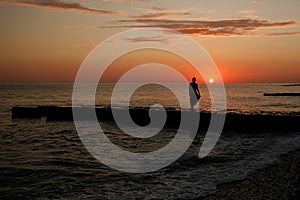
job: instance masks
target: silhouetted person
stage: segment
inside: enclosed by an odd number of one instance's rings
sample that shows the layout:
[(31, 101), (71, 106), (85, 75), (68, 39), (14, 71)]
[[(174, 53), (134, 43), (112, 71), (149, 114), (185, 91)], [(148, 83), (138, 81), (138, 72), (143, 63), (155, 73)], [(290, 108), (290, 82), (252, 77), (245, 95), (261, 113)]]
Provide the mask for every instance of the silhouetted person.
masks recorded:
[(201, 97), (200, 92), (198, 86), (198, 84), (196, 82), (196, 78), (194, 77), (193, 76), (192, 81), (189, 85), (189, 89), (190, 103), (191, 109), (193, 109), (197, 102), (200, 98)]

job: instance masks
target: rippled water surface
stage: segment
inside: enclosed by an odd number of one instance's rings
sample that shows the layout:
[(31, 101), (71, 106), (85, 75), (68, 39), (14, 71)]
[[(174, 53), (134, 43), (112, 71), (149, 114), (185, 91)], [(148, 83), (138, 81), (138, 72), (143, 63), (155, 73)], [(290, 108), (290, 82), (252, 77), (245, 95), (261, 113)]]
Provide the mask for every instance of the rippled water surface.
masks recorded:
[[(198, 159), (197, 154), (205, 133), (199, 133), (196, 139), (187, 152), (178, 160), (169, 166), (154, 172), (143, 174), (132, 174), (116, 171), (102, 164), (89, 154), (79, 139), (73, 122), (48, 122), (44, 119), (38, 120), (18, 119), (12, 120), (10, 108), (14, 105), (71, 105), (72, 84), (14, 85), (3, 84), (0, 89), (1, 100), (0, 109), (0, 180), (1, 198), (8, 199), (14, 198), (27, 199), (49, 198), (84, 199), (136, 199), (145, 198), (188, 199), (206, 195), (214, 192), (218, 183), (228, 182), (244, 178), (247, 174), (255, 170), (274, 163), (281, 154), (300, 148), (300, 132), (250, 132), (246, 130), (242, 132), (227, 132), (222, 134), (218, 143), (210, 154), (203, 159)], [(244, 84), (225, 85), (228, 97), (228, 110), (235, 112), (257, 113), (262, 112), (291, 114), (300, 112), (299, 97), (263, 97), (262, 92), (299, 92), (299, 87), (286, 87), (279, 84), (248, 85)], [(147, 146), (145, 151), (161, 147), (176, 134), (176, 130), (171, 128), (163, 130), (154, 142), (145, 140), (146, 145), (130, 140), (124, 135), (119, 135), (119, 129), (111, 122), (103, 122), (111, 141), (119, 142), (126, 150), (135, 151)], [(158, 97), (159, 89), (150, 91), (141, 90), (133, 99), (133, 104), (140, 107)], [(202, 98), (200, 104), (201, 109), (209, 109), (209, 96), (205, 88), (201, 86)], [(161, 100), (166, 106), (177, 107), (173, 103), (173, 97), (164, 96)], [(99, 91), (96, 104), (107, 105), (107, 97), (100, 95), (103, 91)], [(184, 93), (185, 85), (172, 85)], [(119, 106), (123, 107), (124, 101), (120, 98)], [(188, 107), (188, 101), (184, 104)]]

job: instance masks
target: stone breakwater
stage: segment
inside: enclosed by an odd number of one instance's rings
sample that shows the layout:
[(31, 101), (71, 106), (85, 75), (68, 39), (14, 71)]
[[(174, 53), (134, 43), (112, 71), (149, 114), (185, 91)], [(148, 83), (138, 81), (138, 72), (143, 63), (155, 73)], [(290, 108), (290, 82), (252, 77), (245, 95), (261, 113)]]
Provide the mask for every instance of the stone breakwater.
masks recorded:
[[(300, 115), (283, 115), (261, 114), (256, 114), (226, 113), (226, 118), (223, 131), (299, 131), (300, 129), (299, 123), (300, 119)], [(104, 120), (114, 120), (111, 107), (82, 107), (60, 106), (34, 106), (30, 107), (16, 106), (12, 108), (12, 119), (40, 119), (44, 117), (49, 121), (69, 121), (73, 120), (73, 109), (79, 109), (83, 114), (80, 120), (93, 120), (87, 113), (94, 110), (99, 121)], [(199, 130), (204, 132), (208, 128), (212, 114), (217, 115), (221, 115), (220, 113), (216, 112), (181, 110), (177, 110), (173, 108), (165, 108), (165, 110), (159, 109), (150, 110), (158, 115), (163, 112), (166, 112), (167, 116), (165, 124), (166, 127), (178, 127), (183, 113), (186, 115), (200, 115)], [(140, 126), (144, 126), (150, 123), (151, 119), (149, 115), (150, 108), (130, 108), (129, 111), (133, 121)], [(123, 114), (129, 110), (118, 108), (113, 111), (117, 114)]]

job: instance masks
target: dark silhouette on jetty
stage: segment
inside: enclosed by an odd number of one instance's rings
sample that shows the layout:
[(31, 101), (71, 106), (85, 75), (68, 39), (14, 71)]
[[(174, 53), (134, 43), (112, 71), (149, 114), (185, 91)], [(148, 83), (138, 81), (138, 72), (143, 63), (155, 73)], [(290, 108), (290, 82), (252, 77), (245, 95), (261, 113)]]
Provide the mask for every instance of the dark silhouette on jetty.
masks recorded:
[[(240, 131), (244, 132), (253, 131), (300, 131), (299, 123), (300, 119), (300, 115), (286, 115), (254, 114), (227, 113), (223, 131)], [(30, 118), (41, 119), (42, 117), (46, 117), (47, 121), (68, 121), (73, 120), (72, 106), (47, 106), (25, 107), (16, 106), (12, 108), (12, 119), (23, 118)], [(129, 112), (134, 122), (141, 126), (144, 126), (150, 123), (149, 108), (130, 108)], [(114, 121), (111, 108), (109, 107), (75, 107), (75, 109), (80, 109), (80, 111), (85, 112), (88, 110), (95, 109), (96, 114), (99, 121), (106, 121), (104, 120)], [(181, 111), (169, 108), (166, 108), (167, 116), (165, 127), (178, 127), (181, 119)], [(203, 131), (207, 130), (211, 116), (211, 112), (201, 112), (184, 110), (185, 114), (191, 115), (200, 114), (200, 119), (199, 130)], [(119, 109), (113, 110), (121, 114), (127, 110), (119, 108)], [(165, 112), (162, 110), (155, 110), (151, 112)], [(90, 119), (82, 118), (81, 120), (92, 120)], [(217, 115), (219, 113), (213, 113)]]
[(267, 96), (300, 96), (300, 93), (265, 93), (262, 95)]
[(196, 84), (196, 79), (194, 76), (192, 79), (192, 82), (190, 82), (189, 87), (190, 104), (192, 111), (194, 108), (194, 107), (197, 103), (201, 97), (200, 91), (199, 90), (197, 82)]

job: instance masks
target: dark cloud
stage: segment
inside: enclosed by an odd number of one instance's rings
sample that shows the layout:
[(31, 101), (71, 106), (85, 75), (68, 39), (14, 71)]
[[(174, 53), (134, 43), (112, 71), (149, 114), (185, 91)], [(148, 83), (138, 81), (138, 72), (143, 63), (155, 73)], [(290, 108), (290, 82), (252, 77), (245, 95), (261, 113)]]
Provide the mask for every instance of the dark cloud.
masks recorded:
[(165, 13), (147, 13), (149, 14), (136, 15), (130, 16), (128, 17), (135, 18), (144, 18), (142, 19), (151, 18), (158, 18), (163, 17), (171, 14)]
[(170, 38), (163, 37), (159, 36), (155, 36), (151, 37), (141, 37), (129, 38), (123, 39), (127, 42), (131, 42), (133, 43), (140, 42), (159, 42), (168, 43), (170, 39)]
[[(296, 24), (296, 21), (292, 20), (280, 22), (271, 21), (269, 20), (247, 19), (233, 19), (213, 21), (193, 20), (179, 20), (157, 19), (137, 19), (119, 20), (115, 22), (120, 23), (122, 25), (112, 26), (105, 26), (112, 28), (128, 28), (151, 27), (159, 27), (166, 28), (178, 31), (185, 34), (206, 35), (217, 35), (221, 36), (242, 35), (261, 35), (258, 33), (253, 32), (259, 28), (283, 28), (287, 26), (294, 25)], [(280, 35), (292, 35), (299, 34), (300, 32), (296, 32), (290, 33), (274, 33), (264, 34), (267, 35), (273, 36)]]
[(280, 33), (276, 33), (262, 34), (260, 35), (269, 36), (280, 36), (295, 35), (300, 35), (300, 32), (282, 32)]
[(85, 12), (95, 13), (113, 15), (119, 15), (119, 13), (117, 12), (107, 10), (90, 8), (85, 6), (81, 3), (68, 1), (52, 0), (13, 0), (9, 1), (4, 1), (0, 4), (15, 5), (34, 6), (48, 8), (63, 10), (75, 10)]
[(173, 12), (175, 13), (170, 13), (164, 12), (166, 13), (160, 12), (158, 13), (149, 13), (145, 14), (137, 15), (128, 16), (128, 17), (140, 19), (142, 18), (143, 19), (148, 19), (159, 18), (172, 15), (187, 15), (190, 14), (186, 12), (184, 13), (179, 13), (179, 12), (177, 13)]
[(273, 22), (268, 20), (238, 19), (221, 20), (217, 21), (212, 21), (190, 20), (179, 20), (157, 19), (138, 19), (134, 20), (130, 19), (128, 20), (120, 20), (117, 22), (126, 23), (143, 23), (152, 26), (158, 26), (166, 27), (175, 28), (179, 26), (183, 28), (200, 27), (217, 28), (224, 27), (245, 28), (249, 28), (271, 27), (279, 27), (283, 26), (292, 25), (296, 23), (296, 22), (292, 20), (283, 22)]
[(156, 10), (161, 11), (167, 10), (168, 9), (156, 7), (151, 7), (152, 10)]
[(173, 10), (162, 8), (156, 7), (152, 7), (150, 8), (136, 8), (136, 10), (139, 10), (143, 12), (143, 14), (137, 15), (128, 15), (129, 18), (144, 19), (161, 18), (165, 16), (176, 15), (189, 15), (190, 13), (186, 10), (181, 11), (179, 10)]

